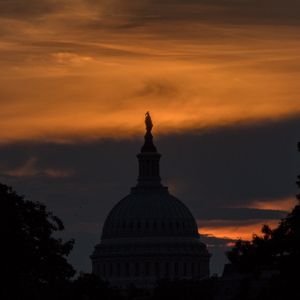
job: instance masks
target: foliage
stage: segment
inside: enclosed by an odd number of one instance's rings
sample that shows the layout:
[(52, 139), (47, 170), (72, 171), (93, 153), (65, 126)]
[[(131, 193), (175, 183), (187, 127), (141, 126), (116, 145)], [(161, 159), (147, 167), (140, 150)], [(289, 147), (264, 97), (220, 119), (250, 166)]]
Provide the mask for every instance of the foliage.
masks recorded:
[(96, 275), (92, 274), (85, 273), (81, 273), (79, 277), (73, 281), (69, 287), (68, 298), (75, 300), (97, 300), (101, 299), (110, 300), (114, 300), (121, 299), (119, 292), (109, 287), (108, 283), (104, 282), (101, 278)]
[[(233, 248), (227, 254), (229, 261), (242, 273), (250, 273), (258, 277), (263, 271), (278, 271), (279, 276), (273, 276), (269, 284), (269, 288), (264, 289), (262, 299), (283, 299), (279, 297), (289, 298), (286, 296), (296, 294), (300, 297), (300, 293), (297, 288), (297, 279), (299, 275), (300, 265), (300, 193), (297, 196), (299, 202), (287, 216), (281, 220), (279, 224), (275, 229), (271, 229), (267, 224), (262, 227), (262, 235), (254, 235), (251, 241), (238, 240)], [(297, 183), (300, 189), (300, 174)], [(300, 152), (300, 142), (298, 148)]]
[(202, 281), (182, 280), (178, 280), (172, 281), (164, 280), (160, 281), (154, 292), (152, 300), (163, 300), (167, 299), (180, 300), (184, 299), (187, 300), (192, 300), (196, 299), (209, 300), (214, 299), (214, 293), (216, 289), (217, 283), (218, 282), (217, 278), (209, 278), (211, 279), (200, 280)]
[(74, 268), (66, 261), (68, 256), (73, 247), (73, 240), (64, 242), (59, 238), (55, 238), (54, 234), (64, 229), (62, 221), (47, 210), (43, 204), (26, 200), (21, 196), (17, 195), (12, 188), (0, 183), (0, 198), (2, 209), (2, 217), (4, 232), (2, 236), (2, 271), (5, 275), (3, 289), (1, 289), (1, 299), (41, 299), (40, 294), (44, 295), (43, 299), (49, 296), (65, 287), (69, 280), (75, 273)]

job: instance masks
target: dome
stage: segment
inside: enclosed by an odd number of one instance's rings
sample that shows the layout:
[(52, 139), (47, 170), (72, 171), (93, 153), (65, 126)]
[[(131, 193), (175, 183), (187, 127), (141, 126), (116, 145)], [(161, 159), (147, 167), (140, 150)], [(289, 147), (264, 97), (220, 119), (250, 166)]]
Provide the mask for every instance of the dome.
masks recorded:
[(173, 236), (182, 237), (198, 237), (198, 229), (194, 218), (188, 208), (179, 200), (170, 194), (166, 188), (162, 188), (151, 191), (139, 190), (133, 189), (132, 193), (127, 196), (117, 203), (108, 216), (104, 224), (102, 235), (102, 240), (107, 239), (138, 237), (169, 237)]
[(192, 214), (185, 204), (169, 193), (168, 188), (161, 184), (159, 165), (161, 155), (157, 152), (151, 132), (153, 125), (149, 114), (146, 114), (146, 127), (145, 142), (137, 156), (139, 163), (139, 173), (137, 185), (131, 189), (130, 193), (114, 206), (105, 220), (100, 243), (95, 246), (95, 250), (91, 256), (93, 272), (106, 280), (113, 286), (124, 287), (131, 285), (152, 288), (159, 279), (203, 279), (209, 276), (209, 254), (205, 244), (201, 242), (196, 222)]

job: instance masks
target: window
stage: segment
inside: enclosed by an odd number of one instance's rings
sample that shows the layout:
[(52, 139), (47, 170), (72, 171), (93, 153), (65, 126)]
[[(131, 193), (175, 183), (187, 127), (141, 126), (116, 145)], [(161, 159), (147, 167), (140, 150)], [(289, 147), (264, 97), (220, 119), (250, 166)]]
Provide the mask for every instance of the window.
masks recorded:
[(165, 276), (168, 277), (169, 277), (169, 264), (167, 261), (165, 264)]
[(150, 274), (150, 264), (151, 263), (147, 262), (145, 264), (145, 272), (146, 276), (149, 276)]
[(179, 267), (178, 262), (175, 262), (174, 267), (174, 272), (175, 276), (178, 276), (179, 271)]
[(113, 267), (112, 263), (109, 263), (109, 276), (112, 276), (113, 274)]
[(158, 262), (156, 262), (155, 265), (155, 273), (156, 277), (159, 277), (160, 275), (160, 266)]
[(125, 275), (128, 276), (130, 275), (130, 267), (128, 262), (126, 263), (125, 264)]
[(187, 274), (187, 264), (185, 261), (183, 264), (183, 276), (186, 276)]
[(138, 262), (136, 262), (135, 265), (135, 276), (140, 276), (140, 266)]
[(117, 263), (117, 272), (116, 276), (119, 277), (121, 276), (121, 268), (120, 263)]

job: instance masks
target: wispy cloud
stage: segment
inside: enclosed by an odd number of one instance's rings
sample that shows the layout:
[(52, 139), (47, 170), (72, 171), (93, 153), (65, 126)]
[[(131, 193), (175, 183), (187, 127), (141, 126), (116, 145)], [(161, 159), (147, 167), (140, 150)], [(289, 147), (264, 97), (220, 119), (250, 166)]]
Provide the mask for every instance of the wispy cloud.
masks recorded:
[(206, 235), (214, 237), (234, 240), (241, 239), (246, 240), (250, 240), (254, 234), (261, 234), (261, 230), (262, 226), (266, 224), (273, 228), (279, 224), (279, 220), (269, 220), (271, 219), (263, 220), (259, 220), (256, 219), (252, 220), (210, 220), (198, 222), (199, 226), (199, 234)]
[(38, 159), (35, 157), (31, 157), (21, 165), (16, 168), (6, 170), (2, 171), (2, 174), (7, 175), (13, 177), (39, 177), (62, 178), (69, 177), (73, 175), (75, 173), (71, 170), (67, 170), (51, 168), (45, 168), (39, 167), (37, 163)]
[[(226, 238), (235, 240), (241, 238), (241, 239), (250, 240), (254, 234), (260, 234), (262, 226), (266, 224), (274, 228), (279, 224), (281, 218), (275, 219), (272, 213), (281, 212), (288, 213), (297, 204), (297, 200), (295, 196), (288, 197), (271, 199), (253, 200), (248, 203), (238, 203), (229, 207), (231, 219), (215, 219), (198, 221), (199, 227), (199, 232), (202, 234), (219, 238)], [(240, 214), (241, 218), (233, 219), (237, 214)], [(262, 217), (265, 215), (264, 220)]]
[(292, 0), (285, 1), (257, 0), (237, 1), (189, 1), (174, 0), (155, 1), (143, 0), (139, 1), (47, 0), (39, 1), (35, 0), (25, 1), (0, 1), (0, 61), (1, 65), (0, 76), (1, 128), (0, 137), (1, 143), (31, 140), (69, 142), (78, 139), (94, 139), (113, 136), (118, 137), (131, 136), (141, 131), (140, 126), (145, 110), (151, 110), (156, 120), (156, 129), (161, 133), (220, 127), (225, 125), (277, 120), (300, 114), (300, 91), (297, 79), (300, 73), (299, 38), (299, 2)]
[(258, 209), (263, 210), (269, 210), (286, 211), (290, 211), (297, 203), (297, 201), (296, 196), (290, 196), (290, 197), (275, 199), (255, 200), (248, 204), (244, 205), (239, 205), (239, 207), (250, 208)]

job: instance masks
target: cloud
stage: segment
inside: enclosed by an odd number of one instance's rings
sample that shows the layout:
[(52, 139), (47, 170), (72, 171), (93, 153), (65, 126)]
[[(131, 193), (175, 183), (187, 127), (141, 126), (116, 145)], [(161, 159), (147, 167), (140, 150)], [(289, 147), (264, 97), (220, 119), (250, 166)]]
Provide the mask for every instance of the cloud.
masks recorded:
[[(157, 120), (155, 129), (162, 133), (172, 133), (215, 128), (236, 124), (247, 124), (295, 117), (300, 114), (299, 65), (299, 26), (290, 24), (293, 19), (285, 10), (295, 14), (299, 11), (297, 2), (290, 0), (283, 5), (276, 1), (241, 1), (70, 1), (57, 1), (51, 0), (22, 2), (16, 1), (1, 1), (0, 28), (1, 39), (0, 44), (0, 100), (2, 109), (0, 123), (2, 130), (0, 134), (1, 143), (12, 143), (20, 141), (41, 141), (69, 142), (115, 137), (131, 137), (141, 133), (140, 126), (144, 112), (149, 109)], [(274, 11), (289, 16), (285, 19), (272, 18)], [(261, 17), (262, 12), (268, 13), (268, 18)], [(269, 18), (275, 23), (263, 24)], [(232, 25), (240, 19), (239, 26)]]
[[(80, 238), (75, 263), (86, 269), (88, 257), (100, 234), (91, 233), (88, 250), (84, 239), (98, 223), (100, 227), (110, 209), (134, 184), (136, 174), (134, 153), (139, 150), (144, 130), (143, 120), (145, 111), (150, 110), (153, 116), (155, 138), (162, 153), (162, 174), (171, 184), (171, 190), (189, 206), (207, 234), (235, 234), (234, 229), (239, 223), (242, 231), (259, 229), (260, 223), (280, 219), (292, 201), (288, 200), (295, 191), (294, 182), (298, 171), (295, 145), (298, 140), (300, 107), (299, 68), (299, 1), (259, 0), (151, 0), (39, 0), (0, 0), (0, 105), (0, 126), (1, 180), (10, 183), (32, 200), (42, 200), (64, 220)], [(244, 220), (252, 220), (250, 225)]]
[(37, 140), (70, 142), (77, 139), (92, 140), (96, 138), (129, 136), (140, 134), (145, 110), (150, 110), (153, 114), (156, 130), (162, 133), (178, 132), (226, 126), (232, 124), (243, 124), (289, 118), (300, 114), (297, 80), (291, 77), (289, 81), (284, 81), (284, 77), (275, 73), (269, 75), (267, 82), (261, 74), (249, 74), (246, 68), (234, 74), (232, 70), (205, 68), (185, 62), (179, 63), (175, 66), (170, 62), (144, 62), (143, 66), (129, 64), (129, 62), (114, 65), (87, 55), (80, 55), (60, 52), (53, 55), (51, 66), (47, 68), (47, 74), (38, 76), (45, 68), (44, 64), (27, 72), (27, 67), (18, 70), (23, 74), (15, 74), (14, 78), (2, 77), (0, 85), (2, 104), (2, 117), (0, 123), (3, 129), (0, 133), (2, 143), (13, 142), (20, 140)]
[(267, 224), (272, 228), (278, 226), (280, 220), (277, 219), (273, 220), (268, 219), (266, 220), (259, 220), (255, 219), (255, 220), (248, 219), (246, 220), (241, 220), (237, 221), (229, 220), (211, 220), (200, 223), (200, 227), (199, 232), (203, 235), (210, 235), (217, 238), (222, 238), (234, 240), (240, 239), (247, 240), (251, 240), (254, 234), (260, 235), (262, 226)]
[(206, 0), (194, 1), (196, 0), (153, 0), (127, 1), (119, 0), (98, 2), (93, 0), (88, 2), (98, 6), (100, 5), (105, 12), (111, 16), (125, 17), (133, 23), (135, 22), (141, 25), (147, 24), (152, 21), (159, 21), (165, 23), (172, 21), (177, 22), (187, 21), (192, 22), (228, 23), (251, 24), (299, 24), (300, 6), (298, 0), (288, 0), (283, 3), (281, 0), (231, 0), (227, 1), (213, 0), (212, 1)]
[(68, 177), (73, 175), (73, 171), (69, 170), (55, 169), (51, 168), (47, 168), (43, 169), (37, 165), (38, 159), (35, 157), (31, 157), (20, 166), (16, 168), (5, 170), (1, 173), (7, 176), (16, 177), (40, 177), (38, 176), (44, 177), (44, 176), (52, 178), (63, 178)]
[(54, 12), (63, 7), (63, 3), (68, 2), (63, 0), (62, 1), (48, 0), (27, 0), (26, 2), (19, 0), (0, 0), (0, 8), (1, 16), (8, 18), (26, 18), (40, 16)]
[(85, 9), (89, 8), (90, 10), (97, 11), (110, 16), (147, 18), (163, 17), (167, 19), (172, 19), (184, 18), (189, 20), (194, 18), (201, 19), (212, 19), (223, 16), (223, 19), (227, 20), (239, 17), (239, 20), (250, 18), (284, 18), (286, 19), (296, 17), (299, 12), (299, 2), (296, 0), (286, 0), (284, 3), (279, 0), (230, 0), (226, 1), (214, 0), (144, 0), (132, 0), (128, 1), (120, 0), (63, 0), (59, 1), (53, 0), (28, 0), (25, 5), (22, 0), (1, 0), (0, 5), (2, 15), (10, 17), (41, 16), (55, 12), (66, 11), (72, 12), (77, 9)]
[(297, 200), (295, 196), (291, 196), (291, 197), (282, 198), (270, 200), (271, 199), (259, 200), (255, 200), (245, 206), (247, 208), (249, 208), (263, 210), (286, 211), (286, 212), (290, 211), (297, 203)]

